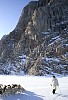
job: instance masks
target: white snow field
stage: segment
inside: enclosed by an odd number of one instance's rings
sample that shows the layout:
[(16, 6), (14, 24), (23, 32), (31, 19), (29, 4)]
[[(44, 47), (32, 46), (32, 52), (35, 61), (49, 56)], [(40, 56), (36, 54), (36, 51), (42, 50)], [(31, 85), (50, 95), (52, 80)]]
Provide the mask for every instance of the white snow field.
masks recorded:
[(12, 76), (8, 75), (10, 76), (0, 75), (0, 84), (6, 85), (11, 84), (9, 85), (14, 84), (19, 84), (25, 88), (25, 91), (21, 93), (17, 94), (10, 94), (6, 96), (4, 96), (0, 95), (0, 100), (68, 100), (68, 77), (66, 77), (60, 76), (62, 77), (58, 76), (57, 76), (59, 83), (59, 87), (57, 89), (56, 94), (52, 94), (52, 87), (50, 86), (51, 78), (53, 77), (49, 76)]

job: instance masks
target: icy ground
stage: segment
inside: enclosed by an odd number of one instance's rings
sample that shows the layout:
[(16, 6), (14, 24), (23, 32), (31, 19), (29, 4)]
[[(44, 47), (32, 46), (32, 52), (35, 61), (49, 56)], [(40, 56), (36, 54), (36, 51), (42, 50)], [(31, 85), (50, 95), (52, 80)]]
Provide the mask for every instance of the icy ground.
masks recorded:
[(51, 80), (51, 76), (47, 77), (35, 76), (6, 76), (0, 75), (0, 84), (6, 84), (4, 85), (11, 84), (9, 85), (16, 83), (16, 84), (20, 84), (26, 89), (23, 93), (17, 94), (15, 94), (11, 95), (11, 94), (7, 96), (0, 96), (0, 100), (68, 100), (68, 77), (57, 77), (60, 85), (57, 89), (56, 94), (52, 94), (52, 87), (50, 85)]

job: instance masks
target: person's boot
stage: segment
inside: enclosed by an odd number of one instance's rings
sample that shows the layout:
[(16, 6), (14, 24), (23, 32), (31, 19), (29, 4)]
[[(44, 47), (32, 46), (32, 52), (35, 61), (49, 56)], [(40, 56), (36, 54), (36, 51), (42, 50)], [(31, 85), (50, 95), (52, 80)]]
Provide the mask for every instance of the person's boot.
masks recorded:
[(53, 89), (52, 93), (55, 94), (55, 89)]

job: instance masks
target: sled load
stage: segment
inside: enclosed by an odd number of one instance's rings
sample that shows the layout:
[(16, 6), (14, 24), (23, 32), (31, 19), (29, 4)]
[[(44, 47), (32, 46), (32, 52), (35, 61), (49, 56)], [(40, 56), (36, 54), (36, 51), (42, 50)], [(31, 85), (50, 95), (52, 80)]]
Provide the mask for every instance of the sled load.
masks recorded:
[(6, 95), (13, 94), (20, 93), (26, 90), (19, 84), (4, 85), (0, 84), (0, 95)]

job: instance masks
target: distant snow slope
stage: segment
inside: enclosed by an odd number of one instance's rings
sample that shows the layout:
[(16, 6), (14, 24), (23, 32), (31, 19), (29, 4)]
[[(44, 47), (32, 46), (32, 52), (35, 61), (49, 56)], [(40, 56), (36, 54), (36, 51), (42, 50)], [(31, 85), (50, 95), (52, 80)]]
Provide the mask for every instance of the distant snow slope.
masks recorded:
[(7, 96), (0, 96), (0, 100), (68, 100), (68, 77), (64, 77), (60, 76), (62, 77), (57, 77), (59, 81), (60, 86), (57, 88), (56, 94), (53, 95), (52, 93), (52, 89), (50, 85), (51, 80), (51, 76), (47, 77), (37, 76), (4, 76), (0, 75), (0, 84), (5, 84), (6, 85), (8, 84), (12, 84), (16, 83), (17, 84), (21, 84), (26, 90), (26, 91), (20, 94), (15, 94)]

